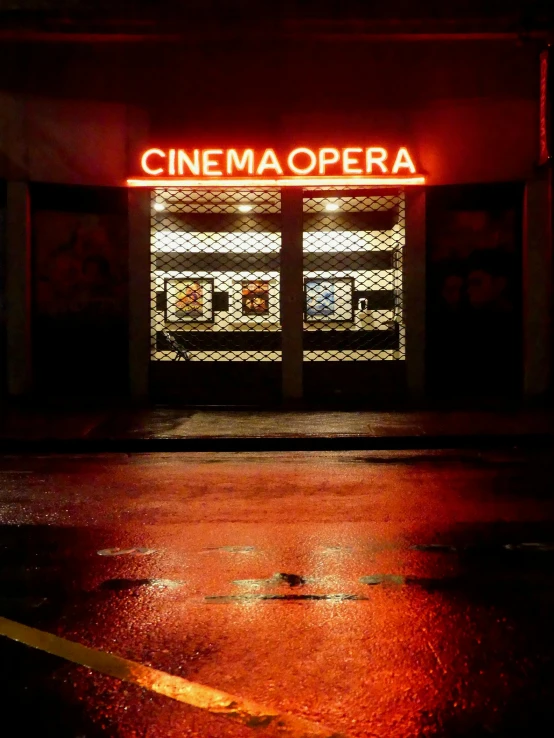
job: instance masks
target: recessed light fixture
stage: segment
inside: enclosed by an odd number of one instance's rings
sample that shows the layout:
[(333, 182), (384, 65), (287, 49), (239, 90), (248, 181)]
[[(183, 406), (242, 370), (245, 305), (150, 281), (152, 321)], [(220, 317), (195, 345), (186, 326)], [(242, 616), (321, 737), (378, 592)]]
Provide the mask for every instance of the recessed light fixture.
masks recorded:
[(326, 212), (327, 211), (332, 212), (339, 210), (340, 206), (338, 203), (334, 202), (328, 202), (325, 207)]
[(238, 210), (242, 213), (246, 213), (251, 211), (253, 209), (253, 205), (247, 204), (242, 204), (238, 206)]
[(165, 210), (165, 206), (164, 204), (160, 202), (156, 202), (153, 207), (155, 211), (160, 212)]

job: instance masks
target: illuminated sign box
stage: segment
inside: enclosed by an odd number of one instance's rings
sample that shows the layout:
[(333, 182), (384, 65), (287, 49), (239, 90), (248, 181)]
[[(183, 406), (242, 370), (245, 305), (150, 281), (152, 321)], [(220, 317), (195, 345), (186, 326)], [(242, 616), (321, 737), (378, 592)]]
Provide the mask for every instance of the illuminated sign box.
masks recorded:
[(271, 149), (257, 151), (253, 149), (204, 149), (150, 148), (141, 155), (141, 176), (127, 180), (129, 186), (155, 187), (160, 186), (201, 187), (274, 186), (355, 185), (420, 185), (425, 183), (425, 177), (419, 174), (407, 149), (403, 147), (391, 151), (379, 146), (363, 147), (326, 147), (314, 149), (305, 147), (296, 148), (283, 155)]

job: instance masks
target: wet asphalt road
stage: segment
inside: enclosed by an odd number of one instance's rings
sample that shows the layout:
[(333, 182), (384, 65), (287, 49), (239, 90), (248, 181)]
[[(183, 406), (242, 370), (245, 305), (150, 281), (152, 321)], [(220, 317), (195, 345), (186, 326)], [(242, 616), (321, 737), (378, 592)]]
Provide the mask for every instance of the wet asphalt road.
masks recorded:
[[(0, 615), (313, 720), (353, 736), (405, 737), (410, 736), (528, 736), (552, 734), (554, 721), (554, 462), (551, 453), (489, 452), (446, 452), (116, 455), (69, 457), (12, 457), (0, 459)], [(37, 735), (61, 738), (160, 738), (253, 736), (256, 732), (0, 637), (1, 738)]]

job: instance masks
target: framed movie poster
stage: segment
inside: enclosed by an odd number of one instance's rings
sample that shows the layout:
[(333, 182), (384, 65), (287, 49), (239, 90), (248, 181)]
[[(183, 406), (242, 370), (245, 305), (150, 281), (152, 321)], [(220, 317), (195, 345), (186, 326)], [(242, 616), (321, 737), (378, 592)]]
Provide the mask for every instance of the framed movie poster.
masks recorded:
[(214, 322), (213, 305), (214, 279), (191, 278), (189, 279), (165, 279), (166, 304), (165, 309), (165, 322), (181, 323), (186, 322)]
[(269, 315), (269, 288), (270, 286), (268, 281), (255, 280), (253, 281), (243, 281), (241, 285), (242, 307), (242, 314), (248, 316), (265, 315)]
[(354, 306), (353, 302), (354, 284), (354, 278), (329, 278), (325, 279), (306, 279), (304, 284), (305, 298), (305, 316), (307, 321), (349, 322), (354, 320)]

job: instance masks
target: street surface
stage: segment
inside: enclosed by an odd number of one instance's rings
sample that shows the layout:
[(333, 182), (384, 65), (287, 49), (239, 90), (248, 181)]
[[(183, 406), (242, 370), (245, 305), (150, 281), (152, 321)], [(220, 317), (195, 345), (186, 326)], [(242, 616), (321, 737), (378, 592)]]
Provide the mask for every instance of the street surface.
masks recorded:
[[(554, 723), (554, 460), (550, 452), (507, 451), (250, 453), (59, 456), (16, 456), (0, 458), (0, 616), (328, 726), (336, 731), (361, 738), (536, 736), (552, 734)], [(1, 738), (37, 735), (59, 738), (245, 738), (265, 731), (239, 725), (0, 636), (0, 676)]]

